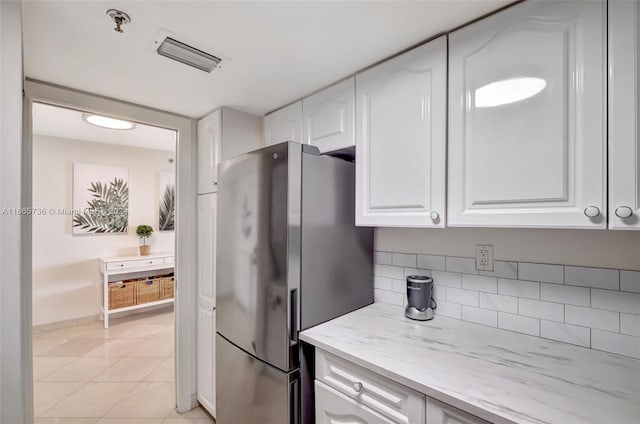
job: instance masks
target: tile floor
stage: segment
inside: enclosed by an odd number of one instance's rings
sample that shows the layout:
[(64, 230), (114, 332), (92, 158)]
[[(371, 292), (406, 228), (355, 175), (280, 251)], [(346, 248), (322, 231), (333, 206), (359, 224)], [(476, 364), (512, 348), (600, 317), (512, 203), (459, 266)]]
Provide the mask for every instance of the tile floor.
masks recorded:
[(174, 310), (170, 308), (113, 319), (108, 330), (103, 329), (102, 323), (85, 324), (49, 331), (33, 331), (34, 366), (34, 397), (36, 424), (209, 424), (214, 422), (202, 409), (198, 408), (185, 414), (175, 413), (174, 376)]

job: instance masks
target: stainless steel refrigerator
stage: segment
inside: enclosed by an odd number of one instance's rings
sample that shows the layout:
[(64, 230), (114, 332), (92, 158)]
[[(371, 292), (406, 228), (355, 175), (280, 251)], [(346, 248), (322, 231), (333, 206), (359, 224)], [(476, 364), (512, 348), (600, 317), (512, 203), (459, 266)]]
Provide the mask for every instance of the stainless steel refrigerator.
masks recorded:
[(217, 234), (217, 324), (216, 347), (217, 424), (293, 424), (305, 421), (301, 412), (304, 404), (305, 416), (311, 417), (312, 384), (306, 378), (312, 378), (312, 370), (306, 369), (306, 362), (301, 363), (298, 332), (369, 304), (373, 302), (373, 229), (355, 226), (355, 196), (354, 163), (334, 157), (320, 155), (316, 147), (286, 141), (224, 161), (219, 167)]

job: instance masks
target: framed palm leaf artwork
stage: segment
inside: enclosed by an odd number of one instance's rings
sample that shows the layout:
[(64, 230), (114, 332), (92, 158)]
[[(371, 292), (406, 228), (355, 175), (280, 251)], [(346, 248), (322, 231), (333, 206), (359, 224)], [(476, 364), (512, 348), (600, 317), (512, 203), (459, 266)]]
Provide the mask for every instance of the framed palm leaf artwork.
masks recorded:
[(159, 192), (158, 215), (159, 219), (158, 226), (159, 231), (173, 231), (175, 227), (175, 212), (176, 206), (175, 183), (175, 172), (161, 171), (159, 174)]
[(129, 202), (128, 169), (121, 167), (75, 162), (73, 166), (73, 198), (72, 231), (74, 235), (83, 234), (103, 234), (128, 233), (128, 210)]

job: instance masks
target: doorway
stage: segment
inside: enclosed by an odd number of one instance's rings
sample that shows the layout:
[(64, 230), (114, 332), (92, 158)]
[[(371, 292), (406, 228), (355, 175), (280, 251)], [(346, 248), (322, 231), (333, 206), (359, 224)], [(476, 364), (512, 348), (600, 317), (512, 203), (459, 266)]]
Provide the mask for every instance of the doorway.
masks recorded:
[[(148, 381), (146, 386), (167, 392), (170, 409), (184, 413), (195, 407), (195, 325), (191, 312), (195, 303), (195, 206), (192, 200), (195, 196), (195, 173), (192, 165), (195, 152), (195, 123), (191, 119), (73, 90), (35, 81), (27, 80), (25, 84), (25, 138), (24, 149), (26, 158), (25, 181), (35, 189), (26, 196), (35, 211), (43, 207), (36, 203), (39, 194), (37, 180), (38, 167), (53, 165), (56, 149), (50, 150), (55, 142), (42, 143), (38, 134), (31, 134), (34, 127), (34, 110), (41, 106), (57, 107), (83, 114), (111, 117), (132, 122), (137, 126), (147, 126), (173, 133), (176, 150), (172, 158), (163, 152), (168, 167), (173, 165), (175, 172), (175, 236), (168, 236), (156, 230), (154, 243), (162, 239), (161, 245), (173, 245), (175, 254), (175, 331), (172, 311), (149, 311), (123, 317), (121, 313), (111, 316), (112, 324), (108, 330), (104, 330), (91, 314), (83, 317), (90, 305), (78, 305), (84, 297), (100, 293), (92, 283), (78, 290), (73, 284), (52, 284), (43, 283), (38, 255), (41, 247), (36, 241), (26, 249), (32, 256), (28, 258), (34, 267), (32, 274), (27, 278), (34, 282), (33, 290), (34, 298), (33, 310), (30, 300), (25, 306), (33, 313), (36, 336), (50, 341), (33, 344), (33, 355), (47, 353), (49, 359), (36, 365), (34, 379), (75, 379), (83, 365), (91, 365), (92, 360), (79, 358), (112, 357), (103, 361), (106, 368), (98, 375), (90, 377), (91, 381), (58, 381), (58, 383), (68, 383), (62, 392), (72, 390), (80, 394), (80, 387), (72, 388), (81, 382), (83, 387), (102, 393), (106, 392), (97, 389), (98, 380), (119, 379), (133, 379), (140, 385), (140, 367), (153, 367), (148, 362), (145, 366), (143, 359), (122, 361), (123, 356), (114, 356), (104, 353), (121, 351), (116, 355), (121, 355), (129, 348), (125, 339), (130, 338), (149, 341), (154, 337), (159, 336), (143, 350), (141, 346), (135, 346), (137, 358), (152, 358), (144, 355), (151, 353), (164, 360), (157, 360), (153, 371), (157, 371), (154, 376), (145, 375), (143, 379), (168, 379), (167, 375), (174, 374), (175, 380), (158, 389), (163, 382)], [(138, 247), (133, 226), (143, 222), (159, 220), (160, 211), (153, 207), (153, 216), (140, 217), (128, 222), (125, 235), (74, 235), (74, 223), (79, 224), (72, 216), (53, 217), (60, 219), (59, 225), (67, 232), (67, 241), (81, 240), (80, 244), (91, 244), (90, 239), (97, 237), (109, 237), (117, 239), (113, 256), (134, 256)], [(28, 225), (34, 241), (50, 229), (33, 215)], [(34, 412), (56, 419), (61, 418), (54, 415), (87, 415), (87, 411), (57, 411), (51, 407), (42, 412), (39, 408)], [(77, 307), (74, 312), (67, 311), (56, 315), (55, 304), (64, 304), (65, 294), (70, 296), (69, 306)], [(93, 270), (94, 279), (98, 273), (96, 258), (91, 259), (84, 258), (80, 261), (84, 270)], [(161, 196), (157, 190), (160, 184), (159, 176), (155, 176), (154, 190), (143, 190), (149, 199)], [(72, 165), (67, 164), (67, 186), (73, 175), (75, 163), (84, 163), (79, 160)], [(95, 417), (100, 411), (89, 412), (90, 418), (102, 419), (116, 405), (114, 404), (102, 415)], [(68, 199), (70, 188), (66, 187), (68, 203), (59, 212), (54, 204), (55, 213), (63, 213), (73, 199)], [(80, 405), (83, 398), (79, 396), (66, 404)], [(135, 155), (130, 155), (130, 168), (136, 165)], [(62, 318), (53, 322), (58, 324), (44, 323), (53, 317)], [(45, 252), (57, 248), (55, 244), (46, 246)], [(96, 296), (86, 302), (95, 307)], [(65, 398), (56, 403), (63, 409)], [(80, 151), (76, 139), (73, 151)], [(67, 280), (54, 274), (53, 280)], [(171, 347), (160, 354), (159, 349), (167, 348), (168, 343)], [(57, 250), (62, 251), (69, 248), (60, 245)], [(39, 149), (46, 153), (38, 159)], [(120, 388), (113, 393), (121, 393), (126, 388)], [(111, 412), (114, 418), (123, 413)], [(89, 168), (89, 176), (97, 170)], [(146, 278), (149, 275), (138, 275), (133, 277)], [(135, 395), (134, 386), (128, 393)], [(48, 297), (51, 302), (40, 302)], [(93, 150), (105, 150), (104, 146), (98, 148)], [(138, 157), (138, 164), (145, 162)], [(143, 390), (139, 397), (146, 397)], [(114, 181), (122, 178), (114, 175)], [(72, 202), (71, 213), (75, 213)], [(175, 372), (170, 368), (173, 362)], [(57, 271), (65, 271), (63, 266)], [(42, 292), (40, 287), (48, 287)], [(119, 146), (126, 149), (132, 146)], [(62, 191), (63, 187), (54, 187)], [(52, 392), (60, 393), (59, 389)], [(173, 158), (173, 164), (168, 163)], [(103, 404), (102, 409), (108, 408)]]

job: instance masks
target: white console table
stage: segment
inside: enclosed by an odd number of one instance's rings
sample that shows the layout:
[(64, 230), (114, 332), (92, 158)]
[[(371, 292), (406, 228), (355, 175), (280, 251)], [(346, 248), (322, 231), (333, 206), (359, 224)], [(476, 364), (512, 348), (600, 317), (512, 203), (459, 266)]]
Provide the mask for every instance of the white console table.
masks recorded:
[[(144, 256), (128, 256), (105, 258), (99, 259), (101, 281), (103, 285), (102, 302), (102, 306), (101, 310), (105, 330), (109, 325), (109, 315), (116, 313), (149, 307), (162, 304), (173, 303), (174, 299), (165, 299), (157, 301), (115, 309), (109, 309), (109, 289), (108, 285), (110, 282), (122, 280), (133, 277), (149, 271), (158, 271), (163, 270), (169, 272), (173, 271), (174, 267), (174, 253), (157, 253)], [(113, 276), (118, 276), (118, 280), (113, 279)]]

